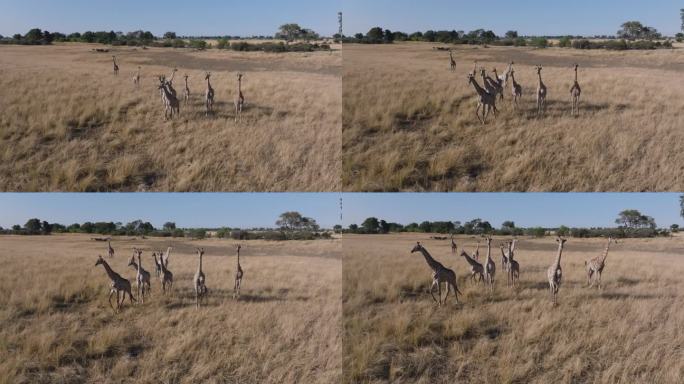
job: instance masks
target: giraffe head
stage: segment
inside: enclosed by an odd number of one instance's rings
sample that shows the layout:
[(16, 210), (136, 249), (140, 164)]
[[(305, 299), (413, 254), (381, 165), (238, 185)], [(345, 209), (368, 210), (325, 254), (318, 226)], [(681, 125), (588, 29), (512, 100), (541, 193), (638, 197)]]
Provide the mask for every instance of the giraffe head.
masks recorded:
[(196, 251), (198, 255), (199, 256), (201, 257), (204, 253), (204, 249), (202, 248), (196, 248)]
[(543, 69), (541, 65), (537, 65), (536, 67), (535, 65), (535, 69), (537, 73), (537, 74), (541, 74), (542, 69)]
[(576, 62), (574, 65), (574, 70), (577, 71), (579, 66)]
[(563, 238), (565, 237), (558, 237), (556, 238), (556, 242), (558, 243), (561, 248), (567, 240), (567, 239)]
[(473, 73), (469, 73), (468, 76), (468, 82), (471, 83), (475, 83), (476, 81), (475, 79), (475, 75)]
[(237, 75), (238, 82), (239, 81), (241, 81), (243, 76), (243, 74), (238, 72)]
[(95, 266), (100, 265), (104, 265), (105, 262), (101, 255), (98, 255), (98, 260), (96, 262)]
[(485, 75), (486, 77), (486, 71), (484, 67), (481, 67), (480, 70), (480, 76), (484, 77)]
[(421, 251), (424, 249), (420, 243), (421, 242), (417, 242), (416, 244), (411, 251), (411, 253), (413, 253)]
[(184, 74), (184, 79), (187, 81), (189, 77), (187, 74)]
[(239, 243), (236, 247), (236, 248), (238, 255), (241, 249), (241, 245)]
[[(130, 260), (128, 264), (128, 266), (133, 266), (137, 265), (135, 261), (135, 255), (133, 255)], [(136, 253), (137, 255), (137, 252), (133, 252)]]
[(209, 80), (211, 75), (211, 74), (210, 72), (206, 72), (205, 76), (205, 80)]
[(464, 250), (462, 250), (460, 254), (460, 256), (466, 258), (471, 256), (469, 255), (468, 254), (468, 253)]

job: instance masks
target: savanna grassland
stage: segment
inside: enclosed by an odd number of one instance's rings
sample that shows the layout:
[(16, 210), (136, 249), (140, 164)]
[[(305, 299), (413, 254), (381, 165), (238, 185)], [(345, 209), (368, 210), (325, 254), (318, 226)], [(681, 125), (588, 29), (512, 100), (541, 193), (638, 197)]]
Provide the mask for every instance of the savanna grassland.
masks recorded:
[[(683, 49), (620, 52), (553, 48), (541, 49), (522, 47), (452, 47), (457, 66), (455, 73), (449, 71), (449, 52), (434, 50), (432, 43), (396, 43), (389, 45), (345, 45), (343, 80), (343, 189), (349, 191), (677, 191), (684, 188), (684, 155), (680, 149), (684, 143), (684, 53)], [(495, 66), (501, 75), (510, 61), (514, 62), (516, 81), (523, 87), (523, 99), (517, 112), (512, 109), (510, 81), (503, 102), (497, 101), (499, 116), (483, 125), (475, 118), (476, 92), (466, 76), (476, 61), (490, 73)], [(543, 65), (542, 78), (548, 88), (547, 114), (540, 119), (535, 116), (535, 99), (537, 84), (535, 65)], [(579, 118), (571, 117), (570, 89), (574, 80), (573, 63), (579, 63), (579, 82), (582, 89)]]
[[(494, 238), (492, 252), (497, 268), (495, 291), (491, 296), (482, 284), (475, 285), (465, 280), (470, 268), (463, 258), (451, 253), (450, 241), (430, 240), (427, 234), (403, 234), (399, 235), (346, 235), (343, 241), (343, 261), (344, 383), (359, 383), (679, 383), (684, 375), (683, 345), (684, 303), (682, 275), (684, 271), (684, 237), (626, 240), (612, 246), (603, 273), (603, 291), (587, 287), (584, 260), (601, 255), (606, 239), (568, 239), (562, 257), (563, 279), (556, 308), (551, 303), (546, 273), (556, 254), (557, 244), (552, 237), (538, 239), (524, 238), (518, 244), (515, 255), (520, 264), (520, 283), (517, 289), (508, 288), (501, 269), (499, 243), (508, 239)], [(428, 293), (433, 274), (421, 254), (409, 252), (419, 240), (435, 259), (457, 272), (461, 304), (456, 305), (453, 294), (446, 305), (439, 309)], [(462, 245), (470, 254), (474, 251), (476, 238), (456, 237), (460, 252)], [(486, 257), (486, 249), (480, 248), (480, 261)]]
[[(0, 254), (3, 265), (0, 271), (0, 383), (281, 383), (286, 382), (335, 383), (341, 381), (341, 260), (338, 240), (274, 242), (256, 241), (242, 242), (241, 263), (244, 274), (240, 301), (232, 298), (236, 263), (234, 241), (214, 239), (203, 240), (114, 238), (111, 243), (117, 253), (110, 260), (106, 255), (106, 243), (92, 241), (87, 235), (53, 235), (42, 237), (2, 236)], [(115, 271), (133, 282), (136, 271), (127, 266), (134, 246), (143, 248), (143, 267), (152, 273), (152, 292), (144, 304), (131, 306), (127, 300), (120, 314), (114, 314), (107, 301), (109, 282), (103, 266), (95, 266), (98, 254), (102, 254)], [(162, 297), (159, 280), (155, 276), (151, 252), (173, 246), (168, 268), (174, 275), (173, 293)], [(196, 310), (191, 282), (198, 264), (195, 247), (205, 247), (203, 267), (209, 292), (207, 304)]]
[[(210, 50), (196, 51), (191, 49), (110, 47), (110, 52), (94, 52), (103, 45), (68, 43), (51, 46), (0, 46), (0, 189), (10, 191), (331, 191), (339, 189), (341, 156), (341, 51), (280, 54)], [(189, 75), (190, 103), (180, 105), (180, 119), (164, 121), (157, 76), (164, 75), (169, 78), (174, 67), (178, 68), (173, 84), (180, 99), (184, 85), (183, 75)], [(237, 93), (237, 71), (243, 72), (243, 92), (246, 102), (242, 123), (235, 124), (234, 100)], [(211, 83), (215, 91), (215, 113), (207, 118), (204, 111), (205, 71), (212, 72)], [(140, 89), (134, 88), (133, 79), (138, 66), (142, 67)], [(119, 76), (113, 74), (112, 55), (116, 55), (120, 69)]]

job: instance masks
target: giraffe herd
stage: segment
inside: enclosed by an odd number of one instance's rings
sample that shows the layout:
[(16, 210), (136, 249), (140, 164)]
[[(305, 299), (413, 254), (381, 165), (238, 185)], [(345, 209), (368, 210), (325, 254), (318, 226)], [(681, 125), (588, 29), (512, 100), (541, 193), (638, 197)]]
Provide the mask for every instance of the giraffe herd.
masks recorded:
[[(492, 68), (493, 78), (488, 75), (484, 67), (479, 67), (479, 73), (482, 80), (482, 85), (481, 87), (476, 78), (478, 71), (478, 64), (475, 60), (475, 65), (472, 71), (468, 75), (468, 82), (474, 87), (477, 97), (476, 115), (481, 124), (486, 124), (487, 116), (491, 113), (496, 117), (498, 110), (496, 106), (497, 100), (503, 101), (506, 88), (510, 78), (513, 110), (517, 110), (523, 94), (522, 86), (515, 79), (514, 62), (510, 62), (506, 70), (502, 75), (498, 75), (496, 68)], [(542, 65), (536, 65), (534, 69), (538, 77), (537, 85), (535, 94), (536, 106), (536, 116), (541, 118), (546, 112), (546, 101), (548, 93), (548, 89), (542, 79)], [(579, 103), (581, 92), (581, 88), (578, 81), (578, 64), (574, 64), (574, 83), (570, 90), (572, 104), (572, 108), (571, 112), (572, 116), (579, 116)], [(451, 70), (454, 71), (456, 64), (450, 49), (450, 56)]]
[[(457, 286), (456, 273), (438, 262), (428, 251), (418, 241), (410, 253), (421, 252), (432, 272), (432, 283), (429, 291), (434, 301), (440, 306), (445, 303), (452, 287), (456, 296), (456, 301), (458, 305), (458, 294), (462, 295)], [(483, 282), (488, 288), (489, 293), (493, 294), (496, 272), (496, 264), (492, 258), (491, 252), (492, 244), (492, 238), (488, 236), (484, 239), (487, 246), (486, 258), (483, 265), (478, 261), (479, 255), (479, 241), (476, 250), (472, 255), (462, 249), (460, 255), (468, 264), (470, 268), (466, 280), (470, 280), (474, 284)], [(500, 244), (501, 256), (501, 266), (507, 277), (507, 287), (514, 289), (519, 286), (520, 272), (520, 263), (514, 259), (516, 247), (518, 240), (516, 238)], [(567, 239), (559, 236), (556, 240), (558, 247), (554, 261), (547, 270), (550, 297), (554, 306), (557, 305), (557, 297), (563, 277), (561, 262), (562, 252)], [(585, 267), (587, 275), (587, 286), (591, 288), (596, 284), (601, 290), (601, 278), (611, 243), (618, 243), (615, 239), (609, 237), (605, 249), (601, 255), (585, 261)], [(442, 300), (441, 289), (442, 282), (446, 285), (446, 295)], [(452, 253), (456, 253), (456, 244), (452, 236), (451, 241)], [(439, 301), (434, 296), (434, 287), (438, 287)]]
[[(157, 76), (159, 83), (157, 86), (160, 96), (165, 120), (171, 120), (175, 117), (180, 117), (180, 110), (181, 102), (173, 86), (173, 80), (178, 69), (174, 68), (169, 79), (162, 75)], [(236, 95), (234, 103), (235, 111), (234, 122), (242, 122), (242, 115), (245, 104), (245, 98), (242, 89), (242, 80), (244, 75), (238, 71), (237, 76), (237, 86)], [(206, 89), (204, 93), (205, 116), (208, 116), (214, 112), (215, 92), (210, 82), (211, 72), (205, 72)], [(182, 101), (187, 106), (191, 98), (191, 94), (188, 81), (189, 76), (184, 73), (184, 88), (182, 94)], [(139, 89), (141, 82), (141, 66), (138, 66), (136, 72), (132, 78), (134, 87)], [(116, 56), (112, 56), (113, 68), (114, 75), (118, 77), (119, 67)]]
[[(98, 256), (95, 266), (102, 265), (110, 281), (109, 305), (117, 314), (121, 309), (127, 296), (131, 303), (145, 304), (145, 297), (151, 295), (151, 273), (145, 270), (142, 265), (142, 250), (138, 248), (133, 248), (133, 254), (128, 264), (136, 273), (135, 279), (136, 287), (136, 298), (132, 293), (132, 285), (130, 281), (114, 271), (110, 265), (102, 256)], [(168, 269), (170, 253), (173, 247), (168, 247), (165, 253), (158, 251), (152, 252), (154, 262), (156, 270), (156, 275), (159, 279), (162, 295), (172, 294), (173, 285), (173, 273)], [(197, 248), (196, 252), (198, 259), (198, 268), (192, 279), (192, 286), (195, 293), (195, 305), (198, 310), (207, 297), (209, 292), (206, 283), (206, 276), (202, 268), (202, 260), (205, 252), (203, 248)], [(234, 298), (239, 300), (240, 294), (240, 289), (244, 273), (239, 261), (241, 245), (237, 245), (237, 268), (235, 277)], [(108, 242), (108, 251), (111, 259), (114, 254), (112, 246)], [(112, 305), (111, 298), (116, 292), (117, 298), (116, 306)]]

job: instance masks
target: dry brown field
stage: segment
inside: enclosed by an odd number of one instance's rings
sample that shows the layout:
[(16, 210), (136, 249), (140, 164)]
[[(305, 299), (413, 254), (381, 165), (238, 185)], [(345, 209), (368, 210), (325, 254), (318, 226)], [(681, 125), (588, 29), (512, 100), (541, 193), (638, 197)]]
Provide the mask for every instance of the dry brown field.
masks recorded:
[[(341, 52), (271, 54), (259, 52), (247, 53), (215, 50), (197, 51), (191, 49), (110, 47), (110, 52), (100, 53), (92, 51), (106, 46), (68, 43), (39, 47), (0, 45), (0, 190), (9, 191), (329, 191), (339, 190), (341, 155)], [(181, 117), (172, 121), (164, 121), (157, 75), (170, 77), (173, 67), (179, 68), (173, 83), (178, 95), (182, 94), (184, 73), (189, 75), (190, 103), (180, 105)], [(236, 125), (233, 101), (237, 94), (237, 71), (244, 73), (243, 88), (246, 104), (242, 122)], [(215, 113), (207, 118), (204, 113), (205, 71), (212, 72), (211, 82), (215, 92)], [(132, 80), (138, 66), (142, 67), (140, 88), (136, 90)], [(119, 76), (113, 76), (111, 55), (116, 55), (120, 66)]]
[[(343, 240), (343, 261), (344, 383), (680, 383), (684, 373), (682, 325), (684, 321), (684, 283), (681, 278), (684, 268), (684, 237), (649, 239), (627, 239), (611, 246), (603, 276), (603, 290), (587, 287), (583, 261), (602, 254), (606, 239), (568, 239), (562, 257), (563, 278), (557, 307), (552, 306), (545, 272), (555, 259), (557, 245), (553, 238), (522, 238), (515, 253), (522, 272), (518, 289), (507, 288), (505, 275), (501, 271), (499, 243), (507, 239), (495, 237), (496, 252), (492, 251), (497, 270), (494, 293), (490, 295), (482, 284), (475, 285), (465, 281), (469, 269), (465, 259), (451, 253), (450, 241), (430, 240), (427, 234), (396, 234), (392, 235), (346, 235)], [(432, 273), (421, 254), (409, 252), (419, 240), (435, 259), (457, 272), (461, 303), (456, 305), (453, 294), (445, 306), (438, 308), (427, 291), (432, 279)], [(456, 237), (457, 245), (473, 253), (477, 238)], [(486, 255), (486, 249), (480, 248), (481, 261)]]
[[(106, 255), (106, 243), (92, 241), (87, 235), (54, 235), (42, 237), (0, 236), (0, 332), (0, 383), (281, 383), (285, 382), (336, 383), (341, 381), (341, 264), (339, 240), (273, 242), (257, 241), (242, 242), (241, 263), (244, 273), (241, 299), (233, 300), (233, 285), (236, 261), (234, 241), (215, 239), (197, 240), (149, 238), (114, 238), (112, 244), (117, 254), (109, 260)], [(102, 266), (95, 266), (98, 254), (102, 254), (115, 271), (133, 282), (136, 272), (127, 265), (134, 246), (143, 248), (143, 267), (152, 273), (152, 292), (145, 302), (131, 306), (128, 300), (119, 314), (114, 314), (107, 301), (110, 283)], [(163, 297), (159, 281), (155, 277), (151, 251), (173, 245), (168, 268), (174, 275), (173, 292)], [(209, 291), (207, 303), (197, 311), (191, 282), (198, 264), (195, 247), (205, 247), (203, 267)]]
[[(684, 189), (683, 163), (684, 123), (684, 49), (617, 52), (599, 50), (585, 51), (559, 48), (539, 49), (520, 47), (453, 47), (457, 67), (455, 72), (449, 71), (449, 52), (433, 50), (433, 43), (398, 43), (390, 45), (344, 45), (342, 187), (348, 191), (678, 191)], [(505, 91), (505, 101), (496, 103), (500, 114), (483, 126), (475, 116), (476, 92), (466, 76), (476, 61), (490, 72), (495, 66), (501, 75), (511, 61), (515, 62), (515, 77), (524, 90), (520, 109), (513, 111), (510, 85)], [(538, 119), (535, 114), (535, 94), (538, 83), (534, 65), (543, 65), (542, 78), (548, 88), (547, 115)], [(573, 63), (580, 64), (579, 80), (582, 90), (579, 118), (571, 117), (570, 89), (574, 81)]]

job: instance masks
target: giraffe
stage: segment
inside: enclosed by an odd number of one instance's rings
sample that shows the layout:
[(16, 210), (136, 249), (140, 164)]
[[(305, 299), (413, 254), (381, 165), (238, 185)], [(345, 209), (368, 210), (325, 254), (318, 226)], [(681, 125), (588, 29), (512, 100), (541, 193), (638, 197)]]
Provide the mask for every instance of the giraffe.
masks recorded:
[(493, 95), (494, 99), (496, 99), (498, 90), (498, 83), (494, 82), (494, 80), (486, 74), (486, 70), (483, 66), (480, 70), (480, 77), (481, 75), (483, 81), (483, 85), (487, 92)]
[(173, 281), (173, 275), (167, 268), (163, 259), (160, 254), (160, 275), (159, 275), (162, 287), (163, 293), (165, 295), (168, 287), (169, 291), (172, 289)]
[(170, 92), (169, 88), (169, 84), (167, 81), (166, 83), (162, 82), (159, 86), (164, 98), (164, 120), (173, 119), (174, 115), (180, 115), (180, 111), (179, 102), (175, 95)]
[(509, 247), (510, 243), (501, 243), (500, 246), (502, 256), (501, 257), (501, 263), (503, 271), (508, 272), (509, 262), (509, 254), (506, 254), (505, 249), (505, 247)]
[(160, 250), (160, 260), (163, 260), (164, 264), (164, 266), (168, 268), (170, 254), (172, 249), (172, 247), (167, 247), (167, 249), (165, 253), (164, 253), (162, 258), (161, 254), (162, 256), (162, 252)]
[(502, 75), (498, 77), (504, 91), (508, 83), (508, 80), (513, 69), (513, 62), (510, 62), (506, 70)]
[[(147, 289), (147, 294), (149, 294), (151, 290), (151, 284), (150, 273), (142, 268), (141, 257), (142, 251), (134, 247), (134, 254), (129, 262), (128, 266), (132, 266), (136, 270), (137, 296), (141, 301), (144, 305), (145, 292)], [(137, 256), (137, 264), (135, 260)]]
[(450, 48), (449, 52), (450, 56), (450, 68), (452, 72), (456, 70), (456, 64), (455, 60), (453, 56), (452, 50)]
[(578, 64), (574, 65), (575, 78), (574, 83), (570, 90), (572, 101), (572, 116), (579, 116), (579, 101), (581, 93), (581, 89), (578, 80)]
[(556, 305), (557, 303), (557, 295), (559, 288), (561, 284), (562, 277), (561, 258), (563, 247), (567, 239), (559, 237), (556, 240), (558, 244), (558, 250), (556, 258), (553, 264), (548, 268), (547, 272), (547, 276), (549, 283), (550, 288), (550, 292), (552, 296), (553, 304)]
[(112, 258), (114, 256), (115, 252), (111, 245), (111, 241), (109, 239), (108, 242), (108, 254), (109, 258)]
[(478, 241), (477, 240), (476, 249), (473, 255), (473, 259), (477, 261), (479, 261), (479, 254), (480, 242)]
[(513, 99), (513, 106), (514, 110), (517, 109), (518, 105), (518, 100), (521, 99), (522, 95), (522, 88), (520, 84), (516, 82), (514, 75), (515, 72), (512, 68), (510, 72), (511, 83), (512, 87), (511, 88)]
[(543, 115), (545, 112), (546, 106), (547, 88), (543, 82), (541, 74), (542, 69), (543, 69), (541, 65), (537, 65), (535, 69), (538, 75), (537, 99), (537, 116)]
[(245, 101), (244, 96), (241, 89), (241, 85), (243, 74), (239, 73), (237, 74), (238, 86), (237, 95), (234, 102), (235, 106), (235, 122), (237, 122), (239, 117), (242, 122), (242, 113)]
[[(125, 300), (127, 293), (132, 304), (135, 300), (133, 297), (131, 290), (131, 285), (129, 281), (113, 271), (106, 261), (98, 254), (98, 259), (95, 265), (103, 265), (108, 276), (111, 281), (110, 292), (108, 299), (110, 306), (117, 313), (118, 313)], [(115, 309), (111, 302), (111, 297), (115, 292), (117, 295), (117, 305)], [(119, 303), (119, 293), (123, 291), (123, 295)]]
[(487, 256), (486, 261), (484, 267), (484, 274), (485, 282), (490, 286), (490, 292), (493, 292), (494, 284), (494, 280), (496, 269), (495, 264), (491, 257), (491, 246), (492, 238), (488, 236), (486, 239), (487, 247)]
[(451, 238), (451, 249), (453, 254), (455, 254), (457, 250), (457, 245), (455, 241), (454, 242), (454, 237), (452, 233)]
[(214, 96), (214, 90), (211, 86), (210, 82), (210, 78), (211, 74), (207, 71), (205, 78), (205, 79), (207, 83), (207, 88), (205, 94), (205, 100), (206, 110), (205, 114), (207, 117), (212, 110), (213, 112)]
[(193, 285), (195, 290), (196, 296), (196, 308), (199, 309), (202, 298), (204, 298), (208, 291), (206, 285), (205, 276), (202, 270), (202, 259), (204, 252), (204, 248), (197, 248), (196, 251), (199, 257), (199, 261), (198, 268), (193, 278)]
[(461, 257), (464, 257), (467, 263), (470, 265), (471, 269), (470, 279), (474, 282), (476, 277), (479, 277), (478, 282), (484, 281), (484, 267), (478, 262), (471, 258), (465, 250), (462, 250)]
[(237, 250), (237, 266), (235, 278), (234, 289), (234, 298), (238, 298), (239, 300), (241, 283), (244, 274), (240, 264), (240, 255), (241, 245), (238, 244), (236, 248)]
[(160, 263), (157, 258), (157, 253), (155, 252), (153, 252), (154, 261), (155, 265), (156, 276), (159, 277), (160, 277), (161, 271), (161, 267)]
[(504, 99), (504, 78), (508, 78), (508, 72), (507, 72), (503, 75), (500, 78), (495, 67), (492, 71), (495, 76), (491, 81), (492, 85), (496, 88), (497, 95), (498, 95), (500, 100), (503, 101)]
[(140, 84), (140, 72), (141, 68), (139, 65), (137, 68), (137, 73), (134, 75), (133, 79), (133, 83), (136, 88), (138, 88)]
[(519, 263), (514, 258), (515, 250), (515, 246), (517, 242), (517, 239), (514, 239), (508, 243), (508, 264), (509, 262), (508, 268), (507, 281), (509, 285), (516, 286), (516, 282), (519, 281), (519, 276), (520, 270)]
[(116, 56), (113, 55), (112, 57), (113, 61), (113, 71), (115, 76), (118, 76), (119, 71), (119, 67), (116, 61)]
[(598, 282), (598, 289), (601, 289), (601, 277), (603, 270), (605, 266), (605, 261), (607, 257), (610, 246), (613, 242), (617, 243), (618, 242), (611, 237), (609, 237), (605, 248), (601, 256), (595, 257), (589, 260), (585, 261), (585, 266), (587, 274), (587, 282), (590, 288), (593, 286), (594, 282)]
[[(445, 283), (447, 291), (443, 301), (445, 305), (451, 286), (455, 290), (456, 302), (458, 305), (458, 293), (463, 294), (457, 289), (456, 275), (454, 271), (445, 267), (440, 263), (434, 259), (432, 257), (424, 247), (418, 241), (416, 245), (410, 253), (421, 252), (425, 259), (428, 265), (433, 271), (433, 281), (430, 289), (430, 293), (434, 301), (438, 303), (438, 307), (442, 305), (441, 288), (441, 283)], [(439, 301), (435, 298), (433, 293), (435, 286), (437, 286), (439, 295)]]
[(174, 97), (178, 97), (177, 96), (176, 90), (173, 87), (173, 83), (175, 76), (175, 75), (178, 70), (177, 68), (173, 68), (172, 73), (170, 78), (166, 83), (169, 92), (171, 92)]
[(187, 104), (189, 100), (190, 96), (190, 92), (188, 84), (188, 75), (186, 74), (184, 75), (185, 87), (183, 93), (183, 97), (185, 104)]
[(473, 72), (472, 70), (471, 74), (474, 76), (478, 75), (477, 74), (477, 71), (478, 63), (476, 59), (474, 62)]
[[(476, 91), (478, 95), (478, 102), (476, 110), (476, 115), (479, 121), (484, 125), (486, 124), (486, 119), (489, 112), (491, 109), (494, 113), (495, 118), (497, 110), (495, 104), (495, 96), (484, 89), (480, 87), (475, 78), (472, 74), (468, 74), (468, 81), (472, 84)], [(483, 110), (481, 119), (479, 111), (481, 107)]]

